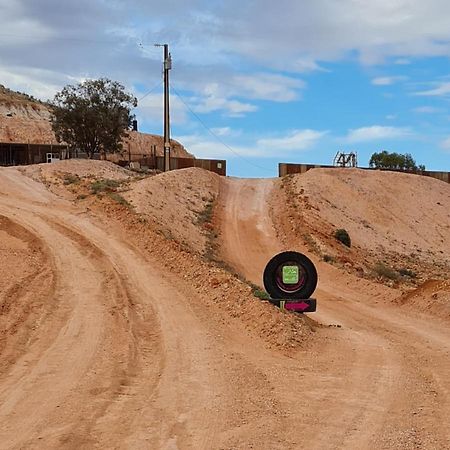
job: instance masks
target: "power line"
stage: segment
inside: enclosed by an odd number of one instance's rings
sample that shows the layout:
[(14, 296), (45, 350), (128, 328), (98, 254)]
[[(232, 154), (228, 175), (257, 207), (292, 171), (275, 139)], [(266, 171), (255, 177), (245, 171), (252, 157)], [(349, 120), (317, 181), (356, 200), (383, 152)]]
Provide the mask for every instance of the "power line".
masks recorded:
[(140, 98), (139, 97), (138, 102), (142, 101), (145, 98), (153, 92), (159, 87), (160, 87), (163, 82), (162, 80), (156, 85)]
[(267, 171), (272, 173), (272, 170), (268, 169), (267, 168), (254, 163), (243, 156), (237, 152), (230, 146), (225, 142), (205, 124), (203, 120), (198, 116), (184, 100), (182, 97), (172, 84), (170, 85), (177, 96), (188, 110), (216, 140), (224, 146), (235, 155), (243, 160), (248, 164), (260, 169)]

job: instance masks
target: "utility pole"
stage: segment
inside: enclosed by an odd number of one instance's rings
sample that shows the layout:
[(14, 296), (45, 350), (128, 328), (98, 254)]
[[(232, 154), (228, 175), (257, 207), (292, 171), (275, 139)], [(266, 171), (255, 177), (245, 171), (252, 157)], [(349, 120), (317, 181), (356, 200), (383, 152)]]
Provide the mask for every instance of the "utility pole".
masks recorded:
[(169, 71), (171, 70), (172, 66), (171, 56), (169, 52), (169, 44), (155, 44), (156, 47), (163, 47), (164, 49), (163, 74), (164, 72), (164, 170), (165, 172), (170, 170), (170, 155), (171, 151), (170, 142), (170, 128), (169, 95)]

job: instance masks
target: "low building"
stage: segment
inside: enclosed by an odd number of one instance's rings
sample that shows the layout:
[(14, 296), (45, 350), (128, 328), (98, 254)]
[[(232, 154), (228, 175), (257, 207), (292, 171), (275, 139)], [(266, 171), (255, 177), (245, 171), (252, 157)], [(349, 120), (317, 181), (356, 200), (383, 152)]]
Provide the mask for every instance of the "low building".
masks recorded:
[(48, 162), (52, 162), (52, 160), (65, 159), (69, 157), (69, 151), (67, 145), (59, 144), (38, 144), (22, 143), (0, 142), (0, 166), (8, 166), (34, 164)]

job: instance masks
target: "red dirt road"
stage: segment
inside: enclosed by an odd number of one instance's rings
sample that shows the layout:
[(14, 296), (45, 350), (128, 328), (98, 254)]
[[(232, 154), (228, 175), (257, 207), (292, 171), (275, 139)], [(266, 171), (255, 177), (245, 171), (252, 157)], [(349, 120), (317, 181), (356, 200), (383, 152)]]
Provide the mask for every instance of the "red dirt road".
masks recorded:
[[(325, 324), (343, 325), (320, 330), (313, 348), (290, 352), (267, 348), (263, 340), (231, 327), (226, 312), (217, 310), (215, 320), (182, 279), (164, 271), (159, 262), (132, 245), (121, 228), (108, 223), (102, 216), (58, 197), (13, 168), (0, 170), (0, 219), (2, 236), (40, 258), (40, 267), (31, 264), (27, 290), (10, 284), (1, 290), (0, 448), (245, 449), (404, 448), (449, 449), (450, 383), (450, 333), (443, 323), (418, 316), (412, 316), (387, 303), (394, 293), (361, 280), (357, 282), (327, 265), (319, 264), (320, 284), (317, 293), (320, 311), (313, 316)], [(227, 261), (250, 280), (259, 283), (261, 271), (268, 259), (282, 247), (269, 218), (270, 195), (278, 182), (271, 180), (225, 180), (221, 187), (222, 252)]]
[[(332, 341), (327, 343), (319, 354), (300, 355), (283, 368), (283, 378), (287, 383), (279, 383), (276, 389), (279, 396), (285, 399), (286, 423), (299, 423), (297, 430), (286, 430), (287, 434), (296, 435), (299, 448), (430, 448), (450, 448), (450, 427), (447, 419), (450, 413), (450, 332), (445, 323), (415, 315), (407, 316), (387, 303), (392, 294), (386, 289), (341, 273), (329, 265), (315, 261), (319, 268), (319, 287), (316, 293), (319, 310), (311, 317), (326, 325), (341, 325)], [(261, 273), (268, 260), (278, 251), (283, 250), (271, 221), (271, 191), (279, 187), (279, 180), (249, 180), (227, 179), (222, 184), (222, 202), (224, 213), (222, 220), (223, 256), (240, 273), (254, 283), (261, 284)], [(273, 366), (267, 366), (265, 370), (274, 383)], [(297, 371), (300, 365), (305, 369), (300, 380)]]

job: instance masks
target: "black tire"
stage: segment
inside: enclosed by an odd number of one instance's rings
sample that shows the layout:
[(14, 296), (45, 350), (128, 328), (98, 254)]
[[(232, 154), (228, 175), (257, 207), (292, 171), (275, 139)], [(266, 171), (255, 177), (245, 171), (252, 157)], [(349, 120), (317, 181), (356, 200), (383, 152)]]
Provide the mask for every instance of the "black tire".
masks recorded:
[[(289, 251), (278, 254), (271, 259), (265, 268), (263, 277), (264, 287), (272, 299), (306, 299), (310, 297), (316, 288), (318, 279), (316, 268), (310, 259), (304, 255), (297, 252)], [(294, 265), (298, 266), (299, 276), (299, 281), (293, 285), (283, 283), (280, 277), (280, 273), (285, 265)]]

